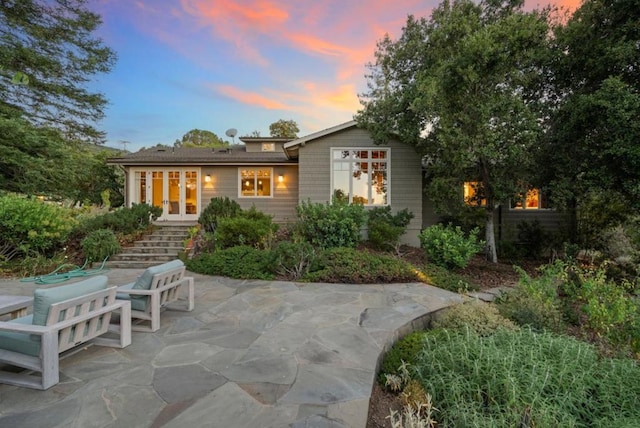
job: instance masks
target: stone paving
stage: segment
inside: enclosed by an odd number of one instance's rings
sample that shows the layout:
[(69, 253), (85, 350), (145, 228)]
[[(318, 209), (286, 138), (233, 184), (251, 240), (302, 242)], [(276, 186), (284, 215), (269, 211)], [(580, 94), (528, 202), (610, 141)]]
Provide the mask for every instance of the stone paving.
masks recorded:
[[(44, 392), (0, 384), (0, 427), (128, 427), (222, 427), (263, 428), (267, 427), (320, 428), (365, 427), (371, 390), (381, 356), (398, 337), (428, 324), (432, 313), (463, 300), (459, 295), (420, 283), (380, 285), (309, 284), (275, 281), (235, 280), (226, 278), (192, 274), (196, 284), (196, 306), (194, 312), (164, 311), (161, 329), (155, 333), (133, 332), (131, 345), (123, 350), (89, 345), (62, 359), (60, 383)], [(0, 294), (31, 295), (36, 284), (0, 279)], [(133, 281), (142, 271), (138, 269), (114, 269), (105, 272), (115, 286)]]

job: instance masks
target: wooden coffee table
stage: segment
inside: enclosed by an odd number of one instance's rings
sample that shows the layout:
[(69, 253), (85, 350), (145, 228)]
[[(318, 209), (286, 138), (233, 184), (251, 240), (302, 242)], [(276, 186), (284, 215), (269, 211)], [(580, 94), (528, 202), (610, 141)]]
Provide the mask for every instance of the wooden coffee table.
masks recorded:
[(13, 319), (27, 315), (27, 308), (32, 305), (33, 301), (32, 297), (23, 296), (5, 295), (0, 295), (0, 315), (10, 314), (11, 319)]

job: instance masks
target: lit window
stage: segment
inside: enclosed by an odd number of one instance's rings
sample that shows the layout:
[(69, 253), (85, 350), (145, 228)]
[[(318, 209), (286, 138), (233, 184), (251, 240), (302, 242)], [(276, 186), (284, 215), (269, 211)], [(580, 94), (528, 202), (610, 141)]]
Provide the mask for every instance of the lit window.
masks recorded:
[(464, 184), (463, 191), (464, 203), (469, 206), (486, 206), (487, 202), (481, 182), (465, 182)]
[(271, 152), (275, 151), (275, 143), (262, 143), (262, 151), (265, 152)]
[(389, 160), (390, 154), (388, 149), (333, 149), (332, 154), (332, 200), (365, 205), (388, 205)]
[(272, 193), (272, 169), (239, 169), (240, 191), (240, 197), (271, 197)]
[(533, 189), (529, 190), (524, 194), (520, 195), (520, 197), (513, 200), (512, 199), (511, 208), (516, 209), (540, 209), (547, 208), (546, 200), (541, 196), (539, 189)]

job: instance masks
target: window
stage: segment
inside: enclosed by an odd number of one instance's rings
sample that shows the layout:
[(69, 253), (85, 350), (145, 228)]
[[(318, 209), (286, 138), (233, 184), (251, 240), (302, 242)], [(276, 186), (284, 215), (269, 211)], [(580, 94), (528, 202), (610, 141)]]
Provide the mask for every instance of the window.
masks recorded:
[(389, 161), (390, 153), (389, 149), (332, 149), (332, 197), (334, 201), (341, 201), (366, 205), (384, 205), (388, 204)]
[(274, 152), (275, 150), (275, 143), (262, 143), (262, 151), (265, 152)]
[(465, 204), (469, 206), (486, 206), (487, 202), (481, 182), (465, 182), (463, 188), (463, 198)]
[(272, 168), (266, 168), (262, 169), (239, 169), (240, 191), (240, 197), (272, 197), (272, 179), (273, 173)]
[(539, 189), (533, 188), (535, 189), (527, 190), (526, 195), (522, 194), (517, 198), (511, 201), (511, 209), (543, 209), (548, 208), (546, 200), (540, 193)]

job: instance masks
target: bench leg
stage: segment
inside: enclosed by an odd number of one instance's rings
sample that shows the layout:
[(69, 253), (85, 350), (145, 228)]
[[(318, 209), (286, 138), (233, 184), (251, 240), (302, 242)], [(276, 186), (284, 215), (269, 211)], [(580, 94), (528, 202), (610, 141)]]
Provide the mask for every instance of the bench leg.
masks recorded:
[(151, 317), (151, 331), (154, 332), (160, 329), (160, 296), (157, 292), (151, 295), (150, 303), (151, 307)]
[(188, 294), (187, 301), (187, 311), (192, 311), (194, 308), (194, 302), (195, 296), (194, 298), (195, 291), (194, 280), (192, 277), (188, 277), (187, 280), (187, 290)]
[(42, 381), (42, 389), (45, 390), (58, 383), (59, 383), (59, 365), (58, 342), (58, 331), (52, 331), (46, 333), (41, 336)]

